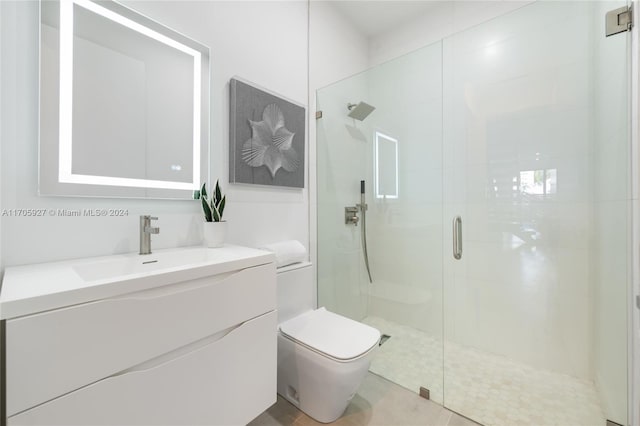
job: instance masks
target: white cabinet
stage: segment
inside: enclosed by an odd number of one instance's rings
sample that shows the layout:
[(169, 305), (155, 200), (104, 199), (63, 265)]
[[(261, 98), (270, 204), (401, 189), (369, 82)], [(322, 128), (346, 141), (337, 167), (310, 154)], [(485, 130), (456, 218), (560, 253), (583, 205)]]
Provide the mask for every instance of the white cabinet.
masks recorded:
[(163, 359), (104, 379), (49, 402), (9, 418), (8, 425), (66, 425), (168, 425), (240, 425), (248, 423), (258, 414), (275, 402), (276, 360), (276, 314), (274, 311), (244, 323), (219, 339), (206, 343), (202, 346), (168, 360)]
[(272, 262), (224, 273), (147, 289), (5, 320), (6, 408), (9, 425), (89, 425), (246, 424), (276, 401), (276, 332), (277, 326), (275, 268)]

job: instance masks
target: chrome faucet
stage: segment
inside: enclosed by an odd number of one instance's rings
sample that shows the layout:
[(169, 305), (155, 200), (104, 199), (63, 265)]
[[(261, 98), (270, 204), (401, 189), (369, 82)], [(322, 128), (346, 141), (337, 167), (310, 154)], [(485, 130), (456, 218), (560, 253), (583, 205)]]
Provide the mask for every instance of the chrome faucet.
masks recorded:
[(140, 215), (140, 249), (139, 254), (142, 255), (151, 254), (151, 234), (159, 234), (161, 228), (157, 227), (151, 227), (151, 220), (157, 220), (157, 217), (153, 217), (149, 215)]

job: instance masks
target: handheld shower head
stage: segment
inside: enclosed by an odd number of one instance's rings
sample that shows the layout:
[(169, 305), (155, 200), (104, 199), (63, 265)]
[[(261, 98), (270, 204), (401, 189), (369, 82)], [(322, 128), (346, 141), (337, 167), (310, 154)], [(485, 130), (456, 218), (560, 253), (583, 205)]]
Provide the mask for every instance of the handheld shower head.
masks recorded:
[(370, 115), (376, 108), (364, 102), (360, 102), (357, 104), (353, 104), (349, 103), (347, 106), (349, 110), (348, 116), (358, 120), (362, 121)]

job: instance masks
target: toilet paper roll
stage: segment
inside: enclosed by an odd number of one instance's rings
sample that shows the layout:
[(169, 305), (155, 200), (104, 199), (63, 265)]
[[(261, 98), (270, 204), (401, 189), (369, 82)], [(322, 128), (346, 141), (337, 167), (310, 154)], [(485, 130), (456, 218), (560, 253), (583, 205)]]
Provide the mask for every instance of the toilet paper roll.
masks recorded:
[(307, 252), (305, 247), (298, 240), (288, 240), (265, 245), (261, 248), (263, 249), (275, 253), (276, 263), (276, 267), (278, 268), (305, 261), (307, 257)]

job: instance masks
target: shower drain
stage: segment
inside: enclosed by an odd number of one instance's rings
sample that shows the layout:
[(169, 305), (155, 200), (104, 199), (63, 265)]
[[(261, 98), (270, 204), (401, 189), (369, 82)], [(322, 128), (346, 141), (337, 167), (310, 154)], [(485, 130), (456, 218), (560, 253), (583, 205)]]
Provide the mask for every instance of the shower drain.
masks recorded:
[(387, 340), (391, 338), (391, 336), (386, 334), (382, 334), (379, 342), (379, 346), (380, 346), (386, 342)]

